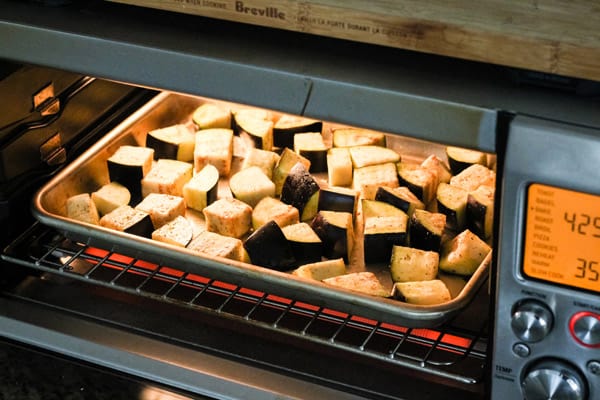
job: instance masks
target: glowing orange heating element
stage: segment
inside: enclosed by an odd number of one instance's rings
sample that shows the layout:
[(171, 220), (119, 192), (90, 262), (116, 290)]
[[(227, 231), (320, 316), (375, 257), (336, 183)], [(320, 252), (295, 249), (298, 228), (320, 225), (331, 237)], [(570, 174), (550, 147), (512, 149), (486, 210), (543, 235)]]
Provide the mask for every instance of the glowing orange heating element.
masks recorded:
[(571, 287), (600, 292), (600, 196), (573, 191), (540, 184), (533, 184), (528, 188), (526, 226), (523, 265), (523, 273), (530, 277)]

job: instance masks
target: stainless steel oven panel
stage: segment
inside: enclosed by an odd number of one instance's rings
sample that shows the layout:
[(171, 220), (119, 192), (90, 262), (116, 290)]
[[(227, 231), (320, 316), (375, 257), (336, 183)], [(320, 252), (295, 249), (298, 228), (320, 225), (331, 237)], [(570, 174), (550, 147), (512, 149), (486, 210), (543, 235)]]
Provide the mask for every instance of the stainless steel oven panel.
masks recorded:
[[(504, 178), (502, 184), (498, 255), (498, 275), (496, 293), (496, 318), (491, 369), (493, 399), (516, 399), (525, 397), (522, 388), (523, 381), (554, 382), (556, 388), (540, 397), (531, 397), (534, 390), (526, 398), (551, 398), (594, 399), (600, 397), (600, 378), (597, 367), (600, 362), (600, 349), (579, 345), (569, 330), (569, 320), (578, 311), (588, 311), (598, 315), (600, 308), (600, 298), (598, 294), (537, 281), (528, 278), (521, 273), (525, 230), (526, 190), (532, 182), (600, 195), (600, 130), (563, 124), (526, 117), (517, 117), (511, 125), (504, 163)], [(512, 321), (525, 315), (529, 319), (531, 334), (526, 340), (520, 339), (511, 328)], [(557, 387), (564, 391), (560, 393), (572, 397), (558, 397)], [(545, 323), (550, 329), (546, 333)], [(517, 318), (516, 311), (522, 311)], [(578, 386), (582, 392), (575, 392)]]

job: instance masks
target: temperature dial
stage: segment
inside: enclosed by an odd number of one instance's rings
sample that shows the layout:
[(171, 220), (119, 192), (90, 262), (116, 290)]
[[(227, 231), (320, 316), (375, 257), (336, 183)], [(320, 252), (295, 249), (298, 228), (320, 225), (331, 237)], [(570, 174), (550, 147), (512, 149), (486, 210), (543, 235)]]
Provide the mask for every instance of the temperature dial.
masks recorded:
[(516, 336), (521, 340), (527, 342), (537, 342), (543, 339), (551, 330), (553, 322), (553, 317), (552, 313), (547, 306), (540, 302), (533, 300), (526, 300), (516, 305), (513, 311), (511, 322), (511, 327)]
[(545, 360), (533, 366), (526, 374), (522, 382), (522, 388), (525, 400), (587, 400), (587, 390), (585, 381), (581, 374), (573, 367), (566, 363), (558, 360)]

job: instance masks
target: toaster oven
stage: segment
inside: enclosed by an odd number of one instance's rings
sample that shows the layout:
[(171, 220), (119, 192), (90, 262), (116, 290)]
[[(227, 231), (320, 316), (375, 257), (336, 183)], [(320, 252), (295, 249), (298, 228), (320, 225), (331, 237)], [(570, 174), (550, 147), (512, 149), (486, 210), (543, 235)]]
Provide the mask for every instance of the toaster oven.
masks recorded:
[[(2, 160), (3, 223), (10, 228), (3, 235), (0, 334), (6, 340), (157, 385), (192, 398), (457, 398), (593, 399), (599, 395), (600, 347), (600, 213), (599, 185), (600, 137), (599, 90), (595, 81), (542, 74), (352, 42), (97, 1), (56, 7), (1, 1), (0, 36), (6, 38), (0, 51), (5, 89), (18, 76), (21, 92), (9, 90), (14, 117), (3, 115)], [(411, 307), (395, 300), (382, 300), (298, 282), (277, 272), (195, 258), (167, 247), (71, 223), (53, 212), (76, 187), (94, 179), (88, 168), (117, 145), (147, 132), (151, 123), (172, 124), (172, 116), (187, 115), (206, 99), (321, 120), (330, 123), (388, 133), (388, 141), (419, 151), (458, 146), (486, 153), (496, 173), (491, 256), (448, 307)]]

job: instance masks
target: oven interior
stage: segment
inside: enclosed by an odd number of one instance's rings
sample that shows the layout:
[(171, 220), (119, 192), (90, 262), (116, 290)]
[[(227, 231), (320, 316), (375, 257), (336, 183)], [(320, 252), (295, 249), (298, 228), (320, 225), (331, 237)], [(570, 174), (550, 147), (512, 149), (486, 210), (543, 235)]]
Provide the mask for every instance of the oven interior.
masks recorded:
[[(127, 86), (116, 97), (114, 106), (99, 113), (103, 118), (82, 130), (66, 148), (69, 156), (59, 165), (37, 165), (28, 172), (32, 178), (26, 190), (5, 193), (11, 204), (20, 204), (18, 216), (11, 219), (12, 231), (6, 235), (2, 261), (2, 294), (7, 306), (5, 318), (10, 324), (8, 338), (113, 370), (150, 380), (190, 393), (217, 397), (256, 392), (259, 397), (279, 393), (302, 397), (318, 389), (327, 395), (375, 398), (395, 398), (398, 394), (423, 397), (425, 390), (432, 398), (454, 391), (463, 398), (479, 398), (485, 389), (486, 369), (490, 319), (473, 316), (489, 316), (490, 303), (489, 284), (483, 284), (467, 309), (442, 326), (430, 329), (410, 328), (360, 315), (354, 315), (295, 298), (286, 297), (179, 270), (176, 265), (160, 265), (68, 238), (62, 233), (35, 220), (29, 213), (31, 197), (40, 186), (108, 130), (154, 95), (156, 91)], [(244, 376), (242, 382), (217, 368), (197, 365), (198, 359), (208, 357), (229, 362)], [(97, 335), (104, 335), (100, 342), (112, 337), (105, 345), (116, 355), (96, 355)], [(177, 364), (167, 373), (152, 366), (156, 361)], [(46, 329), (57, 330), (61, 333), (54, 339), (44, 335)], [(146, 349), (137, 349), (136, 343), (149, 340)], [(173, 357), (169, 352), (174, 347), (185, 354)], [(72, 346), (73, 337), (84, 341), (80, 345)], [(288, 385), (283, 377), (294, 379), (295, 385)], [(41, 332), (31, 334), (32, 324)], [(30, 308), (26, 318), (17, 317)], [(86, 324), (94, 327), (92, 334)]]

